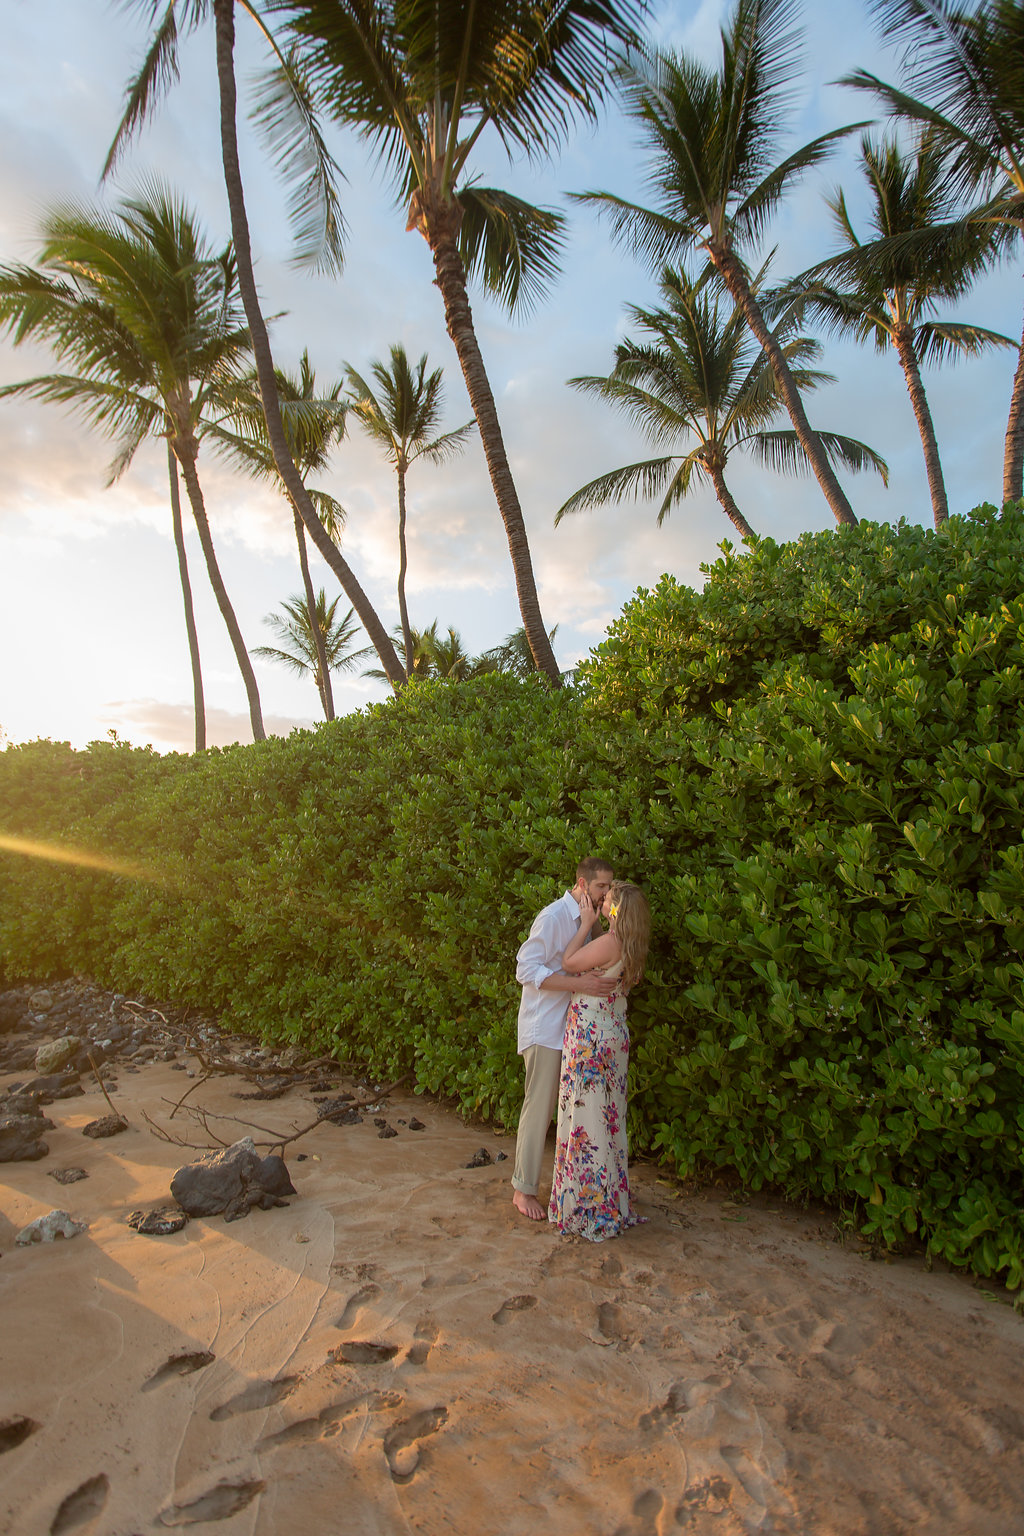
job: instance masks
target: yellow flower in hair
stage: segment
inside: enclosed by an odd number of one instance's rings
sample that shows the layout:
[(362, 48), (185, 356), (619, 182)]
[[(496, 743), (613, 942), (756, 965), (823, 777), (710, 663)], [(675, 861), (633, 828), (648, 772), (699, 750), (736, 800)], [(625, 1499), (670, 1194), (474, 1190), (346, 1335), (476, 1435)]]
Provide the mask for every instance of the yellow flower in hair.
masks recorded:
[(614, 903), (609, 908), (609, 914), (612, 919), (617, 918), (619, 910), (619, 903)]

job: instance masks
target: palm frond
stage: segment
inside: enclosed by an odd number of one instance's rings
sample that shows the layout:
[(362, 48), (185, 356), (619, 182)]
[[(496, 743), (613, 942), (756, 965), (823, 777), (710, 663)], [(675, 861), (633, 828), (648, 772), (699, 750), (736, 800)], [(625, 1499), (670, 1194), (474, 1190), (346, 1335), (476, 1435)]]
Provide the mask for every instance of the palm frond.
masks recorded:
[(319, 106), (297, 47), (293, 47), (257, 79), (257, 102), (251, 115), (289, 192), (288, 209), (297, 244), (294, 262), (320, 272), (340, 273), (344, 263), (345, 224), (337, 185), (344, 175), (326, 144), (319, 122)]
[(1016, 351), (1019, 347), (1019, 341), (991, 329), (962, 322), (933, 321), (921, 325), (914, 331), (914, 346), (921, 363), (940, 364), (954, 357), (976, 356), (990, 347), (1005, 347)]
[[(774, 471), (798, 474), (813, 473), (813, 469), (795, 433), (791, 429), (755, 433), (746, 441), (753, 455), (763, 464)], [(858, 440), (843, 435), (818, 430), (817, 434), (831, 463), (853, 472), (872, 470), (879, 474), (884, 484), (888, 484), (888, 464), (877, 452)]]
[(660, 493), (677, 458), (675, 456), (644, 461), (609, 472), (588, 483), (567, 499), (555, 514), (554, 522), (556, 527), (564, 516), (611, 503), (618, 503), (630, 498), (651, 497)]
[(480, 279), (487, 291), (500, 300), (510, 312), (530, 310), (543, 296), (558, 273), (560, 257), (565, 244), (565, 216), (549, 209), (537, 207), (505, 191), (468, 182), (457, 193), (463, 216), (459, 232), (459, 248), (468, 276)]
[[(151, 40), (140, 69), (127, 88), (124, 112), (107, 155), (101, 178), (107, 180), (130, 140), (164, 94), (179, 79), (178, 50), (177, 0), (168, 0), (165, 12)], [(154, 4), (151, 10), (151, 18), (158, 7)]]

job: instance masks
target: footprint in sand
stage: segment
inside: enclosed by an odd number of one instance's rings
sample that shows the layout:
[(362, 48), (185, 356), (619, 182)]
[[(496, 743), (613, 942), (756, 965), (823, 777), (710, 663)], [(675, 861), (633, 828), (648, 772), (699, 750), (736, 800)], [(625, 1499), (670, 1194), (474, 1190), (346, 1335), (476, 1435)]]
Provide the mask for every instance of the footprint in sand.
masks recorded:
[(600, 1333), (608, 1340), (619, 1342), (629, 1342), (632, 1336), (627, 1321), (626, 1315), (622, 1308), (611, 1302), (601, 1303), (598, 1309), (598, 1325)]
[(343, 1311), (337, 1320), (334, 1326), (341, 1330), (346, 1330), (354, 1324), (359, 1313), (365, 1303), (380, 1294), (380, 1287), (376, 1284), (371, 1282), (363, 1286), (351, 1295)]
[(425, 1363), (438, 1336), (439, 1331), (436, 1323), (429, 1319), (425, 1319), (416, 1326), (414, 1337), (415, 1341), (410, 1347), (406, 1355), (406, 1360), (413, 1365), (421, 1365)]
[(438, 1406), (422, 1410), (391, 1428), (384, 1438), (383, 1448), (393, 1481), (401, 1483), (408, 1482), (416, 1471), (421, 1457), (419, 1441), (437, 1432), (448, 1419), (447, 1407)]
[(635, 1498), (632, 1512), (635, 1520), (627, 1525), (620, 1526), (615, 1532), (615, 1536), (661, 1536), (663, 1525), (661, 1518), (664, 1508), (664, 1499), (656, 1489), (650, 1488), (645, 1490)]
[(233, 1484), (220, 1484), (189, 1504), (172, 1506), (158, 1515), (156, 1523), (164, 1527), (174, 1528), (227, 1519), (246, 1508), (267, 1486), (264, 1480)]
[(39, 1424), (27, 1416), (19, 1415), (0, 1421), (0, 1454), (15, 1449), (40, 1428)]
[(142, 1386), (142, 1391), (149, 1391), (173, 1376), (185, 1376), (204, 1368), (215, 1361), (215, 1355), (208, 1351), (197, 1351), (170, 1356), (165, 1362)]
[(682, 1416), (689, 1407), (685, 1383), (675, 1383), (670, 1388), (665, 1403), (641, 1415), (637, 1425), (641, 1431), (650, 1431), (658, 1427), (666, 1421)]
[(515, 1313), (530, 1309), (536, 1305), (538, 1299), (532, 1295), (524, 1294), (508, 1298), (492, 1316), (492, 1321), (497, 1324), (506, 1324)]
[(398, 1352), (399, 1346), (375, 1341), (353, 1341), (344, 1342), (329, 1352), (328, 1358), (337, 1362), (342, 1361), (349, 1364), (366, 1365), (380, 1364), (392, 1359)]
[(401, 1407), (404, 1400), (397, 1392), (370, 1392), (342, 1402), (328, 1405), (314, 1418), (298, 1421), (260, 1440), (255, 1449), (263, 1451), (284, 1445), (299, 1445), (310, 1444), (336, 1436), (346, 1421), (363, 1412), (376, 1412)]
[(289, 1395), (299, 1380), (298, 1376), (287, 1376), (277, 1380), (252, 1383), (238, 1394), (210, 1412), (209, 1416), (212, 1421), (218, 1422), (240, 1414), (254, 1411), (273, 1405)]
[(63, 1536), (67, 1533), (80, 1530), (91, 1523), (102, 1511), (106, 1504), (109, 1491), (109, 1482), (105, 1474), (99, 1474), (83, 1483), (62, 1501), (50, 1527), (49, 1536)]

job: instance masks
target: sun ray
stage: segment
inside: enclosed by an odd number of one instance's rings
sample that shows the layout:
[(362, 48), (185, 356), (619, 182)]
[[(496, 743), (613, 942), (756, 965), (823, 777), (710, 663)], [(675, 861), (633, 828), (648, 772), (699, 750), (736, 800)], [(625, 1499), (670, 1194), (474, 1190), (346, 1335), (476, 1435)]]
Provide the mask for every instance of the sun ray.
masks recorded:
[(165, 883), (162, 877), (154, 870), (138, 863), (85, 849), (76, 848), (68, 845), (0, 833), (0, 850), (57, 863), (62, 863), (156, 883)]

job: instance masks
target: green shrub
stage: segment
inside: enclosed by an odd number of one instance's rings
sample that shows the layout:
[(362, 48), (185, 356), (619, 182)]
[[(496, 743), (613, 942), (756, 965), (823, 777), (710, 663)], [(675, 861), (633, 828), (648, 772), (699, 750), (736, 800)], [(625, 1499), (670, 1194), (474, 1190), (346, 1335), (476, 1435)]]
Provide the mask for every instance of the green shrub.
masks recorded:
[(388, 1072), (413, 1071), (418, 1086), (455, 1096), (464, 1108), (514, 1125), (521, 1095), (513, 957), (535, 911), (567, 884), (578, 857), (596, 850), (649, 890), (656, 922), (647, 980), (632, 1001), (631, 1141), (685, 1174), (708, 1165), (734, 1169), (746, 1183), (845, 1201), (886, 1244), (917, 1232), (934, 1252), (1019, 1287), (1024, 1281), (1022, 1145), (1024, 1138), (1024, 712), (1023, 508), (953, 519), (943, 531), (868, 525), (723, 554), (698, 596), (667, 577), (631, 602), (569, 691), (492, 675), (467, 684), (416, 683), (395, 700), (286, 740), (168, 759), (105, 743), (81, 753), (45, 742), (0, 753), (2, 831), (101, 855), (104, 870), (5, 853), (0, 858), (0, 962), (8, 979), (82, 969), (109, 983), (218, 1010), (230, 1021)]

